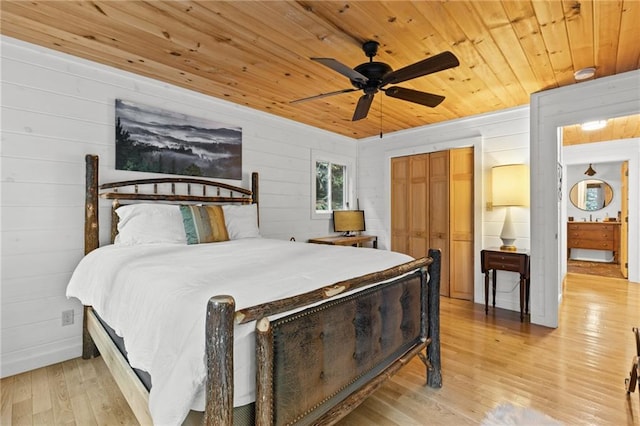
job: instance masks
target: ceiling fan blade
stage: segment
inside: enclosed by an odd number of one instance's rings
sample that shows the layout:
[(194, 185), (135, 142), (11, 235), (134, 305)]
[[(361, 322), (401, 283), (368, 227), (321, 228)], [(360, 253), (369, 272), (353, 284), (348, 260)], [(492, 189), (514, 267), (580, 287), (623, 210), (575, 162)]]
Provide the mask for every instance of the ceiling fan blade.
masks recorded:
[(350, 88), (349, 89), (345, 89), (332, 92), (325, 93), (312, 96), (300, 99), (295, 100), (288, 102), (291, 104), (303, 102), (311, 100), (318, 99), (322, 98), (339, 94), (351, 92), (355, 91), (360, 89)]
[(368, 78), (359, 72), (358, 72), (336, 60), (331, 58), (313, 58), (312, 56), (311, 60), (318, 62), (345, 76), (351, 80), (358, 81), (364, 83), (368, 81)]
[(444, 96), (414, 90), (395, 86), (386, 89), (382, 89), (386, 94), (388, 96), (419, 104), (430, 107), (434, 107), (440, 104), (445, 98)]
[(390, 73), (382, 79), (382, 85), (390, 84), (394, 84), (412, 79), (436, 72), (459, 66), (459, 62), (456, 56), (452, 52), (446, 51), (439, 54), (399, 69)]
[(366, 94), (361, 96), (359, 100), (353, 115), (352, 121), (356, 121), (365, 118), (367, 115), (373, 100), (374, 96), (373, 94)]

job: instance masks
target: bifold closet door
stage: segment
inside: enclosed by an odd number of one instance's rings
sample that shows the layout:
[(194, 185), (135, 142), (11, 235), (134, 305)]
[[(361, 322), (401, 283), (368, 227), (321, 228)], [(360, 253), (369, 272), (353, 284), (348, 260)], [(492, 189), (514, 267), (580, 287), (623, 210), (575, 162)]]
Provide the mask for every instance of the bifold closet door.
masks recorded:
[(473, 214), (474, 198), (474, 152), (472, 147), (449, 150), (450, 159), (449, 164), (449, 188), (450, 238), (449, 269), (450, 297), (467, 300), (473, 300), (474, 244), (474, 218)]
[(391, 225), (392, 229), (391, 236), (391, 249), (418, 258), (426, 255), (429, 247), (429, 200), (428, 196), (429, 168), (429, 153), (419, 155), (393, 158), (391, 162)]
[(409, 241), (408, 254), (414, 257), (418, 258), (426, 255), (430, 247), (429, 234), (429, 218), (430, 214), (429, 191), (429, 154), (422, 154), (409, 157), (409, 175), (410, 179), (409, 188), (409, 198), (408, 202), (409, 210)]
[(441, 286), (441, 295), (468, 300), (473, 299), (473, 272), (474, 264), (473, 241), (473, 148), (463, 148), (424, 154), (392, 158), (391, 163), (391, 249), (417, 257), (423, 257), (429, 248), (438, 248), (442, 251)]
[(450, 272), (449, 268), (450, 262), (450, 227), (449, 198), (450, 194), (449, 175), (449, 151), (441, 151), (430, 154), (430, 164), (429, 197), (430, 202), (429, 221), (430, 237), (429, 246), (433, 248), (437, 248), (441, 250), (441, 278), (440, 295), (450, 297)]
[(409, 164), (408, 157), (397, 157), (391, 159), (391, 250), (402, 253), (408, 254), (409, 229), (408, 222), (408, 213), (407, 209), (408, 203), (409, 177)]

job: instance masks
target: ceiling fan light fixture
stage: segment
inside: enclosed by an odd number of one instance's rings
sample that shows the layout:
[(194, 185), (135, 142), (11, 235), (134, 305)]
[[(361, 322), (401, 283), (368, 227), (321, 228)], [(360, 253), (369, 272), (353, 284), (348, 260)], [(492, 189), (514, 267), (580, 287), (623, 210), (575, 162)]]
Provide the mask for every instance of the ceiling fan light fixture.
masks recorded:
[(581, 129), (584, 131), (590, 131), (599, 130), (607, 126), (607, 120), (594, 120), (596, 121), (592, 121), (586, 122), (581, 124)]
[(369, 61), (357, 66), (353, 69), (332, 58), (321, 58), (315, 57), (309, 58), (348, 78), (352, 84), (353, 88), (330, 92), (291, 101), (289, 103), (296, 103), (359, 90), (364, 92), (357, 104), (352, 121), (360, 120), (367, 117), (374, 95), (380, 91), (391, 97), (429, 107), (436, 107), (444, 100), (444, 96), (434, 94), (396, 86), (384, 87), (390, 84), (400, 83), (430, 74), (459, 66), (459, 61), (453, 53), (445, 51), (396, 70), (387, 64), (382, 62), (373, 61), (373, 57), (377, 55), (379, 45), (378, 41), (367, 41), (363, 43), (362, 48)]
[(576, 71), (575, 73), (574, 71), (574, 76), (575, 80), (580, 81), (588, 79), (593, 77), (595, 74), (596, 69), (593, 67), (588, 67)]
[(591, 165), (590, 163), (588, 168), (584, 173), (584, 174), (589, 176), (593, 176), (597, 173), (596, 172), (592, 167), (592, 163)]

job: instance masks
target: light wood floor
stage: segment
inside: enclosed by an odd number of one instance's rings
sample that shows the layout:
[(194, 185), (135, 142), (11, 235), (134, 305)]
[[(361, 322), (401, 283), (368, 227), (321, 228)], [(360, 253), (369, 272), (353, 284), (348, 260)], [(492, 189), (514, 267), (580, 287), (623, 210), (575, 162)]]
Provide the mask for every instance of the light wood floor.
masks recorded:
[[(635, 351), (635, 343), (631, 327), (640, 326), (640, 285), (621, 280), (586, 275), (568, 274), (558, 330), (519, 323), (519, 313), (501, 310), (485, 316), (483, 306), (442, 298), (442, 336), (443, 388), (435, 390), (424, 386), (424, 369), (417, 358), (343, 421), (340, 425), (474, 425), (480, 423), (486, 412), (503, 402), (535, 408), (568, 425), (640, 425), (640, 396), (637, 391), (628, 399), (623, 386)], [(136, 421), (101, 359), (86, 360), (76, 359), (1, 380), (2, 405), (0, 425), (42, 424), (111, 425), (117, 424), (135, 425)]]

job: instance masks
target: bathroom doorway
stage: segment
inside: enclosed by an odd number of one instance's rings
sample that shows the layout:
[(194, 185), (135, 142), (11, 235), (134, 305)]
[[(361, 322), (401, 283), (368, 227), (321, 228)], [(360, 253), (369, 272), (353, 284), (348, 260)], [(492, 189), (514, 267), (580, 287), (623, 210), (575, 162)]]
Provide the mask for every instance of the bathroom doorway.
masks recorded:
[[(565, 191), (567, 195), (564, 199), (563, 213), (561, 217), (566, 218), (566, 222), (563, 242), (566, 249), (566, 272), (626, 279), (628, 275), (628, 210), (629, 190), (628, 173), (629, 143), (640, 136), (639, 134), (629, 133), (629, 129), (639, 129), (640, 115), (615, 118), (601, 121), (601, 129), (585, 130), (580, 125), (566, 126), (562, 129), (562, 155), (564, 166)], [(639, 190), (634, 185), (634, 192)]]

